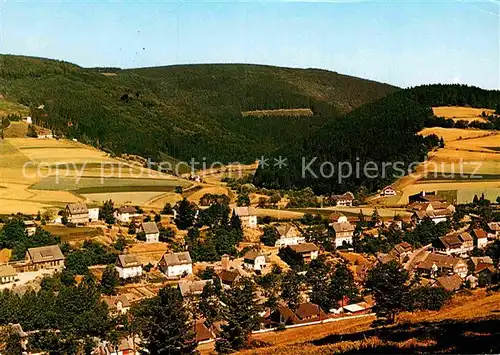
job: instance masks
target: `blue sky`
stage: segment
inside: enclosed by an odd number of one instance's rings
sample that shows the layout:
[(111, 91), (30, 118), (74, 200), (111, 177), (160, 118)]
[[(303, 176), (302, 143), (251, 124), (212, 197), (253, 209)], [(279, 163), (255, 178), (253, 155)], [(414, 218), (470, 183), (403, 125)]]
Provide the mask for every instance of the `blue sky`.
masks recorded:
[(125, 2), (95, 1), (47, 2), (0, 0), (0, 52), (46, 57), (65, 60), (84, 66), (105, 66), (134, 67), (192, 63), (255, 63), (306, 68), (314, 67), (390, 83), (404, 87), (428, 83), (444, 83), (459, 82), (487, 88), (500, 88), (500, 1), (445, 1), (295, 2), (269, 2), (157, 1)]

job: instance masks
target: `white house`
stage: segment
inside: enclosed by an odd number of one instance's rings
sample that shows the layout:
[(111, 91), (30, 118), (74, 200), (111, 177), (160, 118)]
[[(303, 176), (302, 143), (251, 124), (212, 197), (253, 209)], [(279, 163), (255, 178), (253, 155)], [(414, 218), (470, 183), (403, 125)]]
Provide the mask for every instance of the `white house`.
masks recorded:
[(398, 193), (390, 186), (386, 186), (388, 187), (383, 188), (380, 194), (382, 196), (394, 196)]
[(336, 206), (340, 206), (349, 207), (353, 205), (354, 197), (353, 193), (349, 192), (347, 192), (341, 195), (332, 195), (331, 199), (335, 202)]
[(448, 255), (455, 254), (460, 255), (464, 255), (468, 252), (474, 250), (474, 244), (472, 236), (467, 232), (463, 232), (459, 233), (454, 233), (438, 238), (443, 246), (443, 249), (438, 249), (439, 252), (444, 253)]
[(355, 227), (354, 225), (348, 222), (337, 222), (331, 224), (334, 231), (335, 237), (335, 244), (336, 248), (342, 247), (343, 245), (348, 244), (352, 245), (353, 238)]
[(319, 254), (319, 250), (317, 246), (313, 243), (301, 243), (303, 244), (296, 245), (292, 245), (287, 248), (289, 248), (300, 255), (301, 255), (305, 262), (309, 262), (317, 258)]
[(256, 251), (254, 250), (250, 250), (244, 255), (243, 266), (248, 269), (254, 270), (255, 271), (259, 271), (266, 267), (266, 259), (265, 255), (261, 252)]
[(167, 277), (172, 278), (176, 278), (192, 274), (192, 261), (189, 252), (181, 252), (177, 253), (172, 253), (163, 255), (159, 263), (160, 269), (164, 272)]
[(488, 238), (492, 239), (499, 238), (500, 238), (500, 222), (490, 222), (492, 223), (488, 223), (488, 227), (489, 231), (488, 232)]
[(31, 221), (24, 221), (25, 229), (25, 231), (28, 236), (32, 236), (33, 235), (36, 233), (36, 226), (35, 222)]
[(305, 242), (305, 237), (302, 236), (295, 226), (291, 224), (276, 224), (274, 227), (279, 239), (276, 241), (275, 246), (278, 247), (282, 247), (290, 245), (296, 245)]
[(90, 222), (98, 221), (99, 219), (99, 209), (98, 207), (94, 207), (92, 208), (88, 208), (88, 217)]
[(129, 223), (131, 219), (138, 216), (138, 214), (136, 214), (136, 208), (132, 206), (123, 206), (117, 209), (116, 209), (114, 213), (114, 217), (120, 222), (125, 223)]
[(120, 277), (120, 278), (124, 279), (136, 277), (142, 275), (142, 265), (139, 261), (136, 255), (129, 254), (125, 255), (119, 255), (115, 264), (115, 267)]
[(159, 230), (156, 223), (154, 222), (143, 222), (141, 226), (142, 231), (145, 233), (147, 243), (154, 243), (159, 242)]
[(242, 225), (242, 227), (247, 228), (256, 228), (257, 226), (257, 220), (256, 211), (254, 207), (234, 207), (233, 212), (240, 218)]
[(474, 236), (477, 248), (481, 249), (482, 248), (486, 247), (486, 246), (488, 242), (488, 236), (486, 232), (482, 229), (473, 229), (473, 231), (472, 231)]
[(108, 305), (108, 308), (112, 314), (126, 314), (130, 309), (130, 303), (126, 295), (119, 295), (117, 296), (106, 296), (102, 297), (103, 301)]
[(0, 284), (6, 284), (4, 283), (14, 282), (17, 278), (17, 273), (14, 267), (10, 265), (0, 265)]

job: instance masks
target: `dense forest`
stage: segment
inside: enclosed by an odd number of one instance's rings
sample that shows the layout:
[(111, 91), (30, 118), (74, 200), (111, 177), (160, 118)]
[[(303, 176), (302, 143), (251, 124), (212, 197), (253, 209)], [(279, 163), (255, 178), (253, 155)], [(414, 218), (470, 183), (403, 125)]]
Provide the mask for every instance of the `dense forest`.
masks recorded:
[[(425, 126), (440, 125), (438, 120), (433, 114), (431, 106), (461, 105), (496, 109), (500, 101), (500, 91), (488, 90), (462, 85), (425, 85), (396, 92), (377, 101), (363, 106), (327, 124), (304, 139), (279, 151), (274, 155), (288, 158), (286, 167), (279, 168), (272, 165), (257, 170), (254, 181), (257, 185), (273, 188), (295, 188), (312, 187), (316, 193), (323, 193), (365, 190), (372, 193), (395, 180), (394, 172), (399, 173), (393, 166), (384, 168), (382, 162), (400, 162), (407, 169), (410, 163), (423, 160), (428, 150), (437, 144), (436, 137), (422, 138), (416, 134)], [(358, 163), (361, 169), (369, 162), (374, 162), (378, 168), (368, 173), (362, 173), (339, 180), (339, 162), (349, 163), (353, 168), (354, 174)], [(329, 163), (323, 166), (326, 177), (320, 177), (321, 164), (325, 162)], [(348, 171), (346, 165), (340, 173), (345, 175)], [(336, 170), (331, 174), (331, 162)], [(313, 164), (307, 164), (316, 158)], [(306, 173), (303, 178), (303, 169)]]
[[(189, 65), (123, 70), (116, 68), (97, 68), (85, 69), (69, 63), (52, 60), (18, 56), (0, 55), (0, 93), (7, 99), (29, 106), (35, 122), (52, 129), (56, 132), (117, 154), (124, 153), (137, 154), (157, 160), (168, 156), (189, 161), (192, 157), (199, 159), (206, 157), (208, 161), (235, 161), (250, 162), (314, 131), (324, 124), (346, 112), (398, 90), (392, 86), (317, 69), (295, 69), (256, 65), (231, 64)], [(242, 117), (241, 111), (280, 108), (310, 108), (315, 115), (309, 117)]]

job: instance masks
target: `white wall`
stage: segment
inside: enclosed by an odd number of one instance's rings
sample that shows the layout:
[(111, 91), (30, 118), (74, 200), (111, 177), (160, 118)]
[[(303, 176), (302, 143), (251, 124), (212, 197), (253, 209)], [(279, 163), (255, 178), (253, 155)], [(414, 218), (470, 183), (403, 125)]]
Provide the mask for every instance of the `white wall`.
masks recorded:
[(142, 274), (142, 266), (131, 267), (129, 268), (124, 268), (117, 266), (115, 267), (119, 275), (122, 279), (130, 278), (143, 275)]
[(97, 221), (99, 218), (99, 208), (89, 208), (88, 211), (89, 220), (92, 221)]
[(183, 275), (185, 273), (188, 275), (192, 274), (192, 264), (182, 264), (184, 265), (180, 265), (168, 266), (166, 270), (166, 276), (169, 277), (179, 277)]
[(154, 243), (159, 241), (159, 233), (154, 233), (152, 234), (146, 234), (146, 242), (149, 243)]

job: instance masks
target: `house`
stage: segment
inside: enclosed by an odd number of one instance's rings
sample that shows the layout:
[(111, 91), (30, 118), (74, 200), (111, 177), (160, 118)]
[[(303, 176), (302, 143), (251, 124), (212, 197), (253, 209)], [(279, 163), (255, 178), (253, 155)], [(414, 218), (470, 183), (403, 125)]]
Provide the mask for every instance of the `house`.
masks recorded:
[(52, 245), (50, 246), (45, 246), (33, 248), (28, 248), (26, 254), (25, 261), (26, 265), (29, 270), (52, 269), (60, 270), (64, 268), (64, 262), (65, 258), (61, 250), (58, 245)]
[(344, 306), (343, 309), (344, 312), (351, 315), (358, 315), (371, 313), (373, 307), (374, 306), (366, 302), (360, 302), (358, 303), (352, 304)]
[(473, 229), (472, 232), (472, 236), (473, 234), (476, 246), (476, 247), (480, 249), (486, 247), (486, 246), (488, 242), (488, 234), (482, 229)]
[(347, 223), (349, 222), (347, 217), (342, 213), (338, 212), (333, 212), (335, 213), (330, 214), (329, 218), (330, 226), (334, 223)]
[(467, 232), (462, 232), (458, 233), (455, 233), (438, 238), (443, 246), (443, 249), (438, 249), (438, 253), (439, 252), (449, 255), (454, 254), (463, 255), (470, 251), (474, 250), (474, 245), (472, 236)]
[(17, 273), (15, 268), (13, 266), (9, 265), (0, 265), (0, 284), (3, 284), (12, 282), (16, 281), (17, 277)]
[(88, 214), (89, 222), (99, 221), (99, 208), (97, 207), (91, 207), (93, 208), (88, 208)]
[(493, 267), (494, 263), (491, 257), (487, 256), (483, 256), (481, 257), (471, 257), (472, 267), (472, 268), (474, 271), (478, 269), (482, 264), (491, 265), (492, 265)]
[(155, 243), (159, 242), (159, 230), (157, 224), (154, 222), (143, 222), (141, 226), (141, 230), (145, 233), (146, 241), (148, 243)]
[(139, 353), (138, 348), (135, 344), (140, 342), (139, 339), (134, 340), (131, 336), (126, 338), (121, 338), (116, 346), (111, 343), (112, 342), (106, 341), (101, 341), (96, 348), (92, 352), (93, 355), (138, 355)]
[(294, 225), (290, 224), (276, 224), (274, 227), (276, 232), (278, 236), (278, 239), (275, 244), (276, 247), (284, 247), (290, 245), (296, 245), (305, 242), (305, 237), (303, 237)]
[(260, 271), (265, 268), (266, 264), (266, 259), (265, 255), (261, 252), (253, 250), (249, 250), (244, 256), (243, 265), (246, 268), (256, 271)]
[(121, 222), (122, 223), (129, 223), (131, 219), (138, 216), (138, 214), (136, 214), (136, 208), (132, 206), (123, 206), (115, 210), (114, 215), (117, 221)]
[(137, 256), (132, 254), (128, 254), (124, 255), (119, 255), (117, 259), (115, 264), (115, 268), (119, 275), (121, 279), (126, 279), (141, 276), (142, 274), (142, 265), (139, 260)]
[(441, 287), (447, 291), (452, 292), (456, 291), (460, 289), (463, 283), (463, 282), (462, 278), (458, 275), (456, 274), (452, 274), (454, 275), (445, 275), (437, 278), (436, 283), (439, 287)]
[(448, 201), (444, 198), (437, 195), (436, 192), (432, 192), (420, 191), (422, 192), (415, 194), (408, 197), (410, 205), (411, 204), (415, 202), (431, 202), (435, 201), (440, 202), (446, 202)]
[(332, 195), (331, 198), (335, 203), (336, 206), (352, 207), (354, 199), (354, 195), (350, 192), (347, 192), (341, 195)]
[(378, 254), (377, 258), (380, 263), (385, 264), (392, 260), (396, 261), (400, 263), (405, 263), (409, 258), (413, 251), (413, 247), (409, 243), (405, 242), (402, 242), (396, 245), (395, 245), (393, 249), (387, 254), (382, 253)]
[(268, 326), (273, 327), (277, 326), (281, 324), (286, 325), (292, 325), (305, 324), (320, 321), (326, 319), (327, 317), (323, 310), (317, 305), (312, 303), (311, 303), (303, 303), (298, 305), (297, 309), (294, 311), (289, 308), (285, 306), (280, 306), (266, 317), (265, 318), (265, 322)]
[(430, 253), (427, 257), (416, 266), (417, 270), (418, 270), (432, 277), (436, 277), (440, 274), (458, 274), (462, 278), (466, 278), (468, 271), (468, 267), (464, 260), (460, 258), (447, 255), (440, 254), (434, 253)]
[(35, 222), (31, 221), (24, 221), (25, 229), (25, 231), (28, 237), (33, 236), (36, 232), (36, 227), (37, 229)]
[(289, 246), (292, 250), (300, 255), (301, 255), (305, 262), (309, 262), (317, 258), (319, 253), (319, 249), (318, 248), (315, 244), (311, 243), (301, 243), (303, 244), (293, 245)]
[(239, 279), (240, 275), (239, 271), (235, 270), (223, 270), (217, 274), (220, 280), (223, 287), (225, 288), (229, 288)]
[(448, 221), (451, 217), (453, 213), (448, 209), (438, 209), (440, 210), (424, 211), (415, 211), (413, 215), (412, 214), (412, 219), (415, 223), (419, 224), (420, 223), (424, 220), (428, 218), (434, 222), (436, 224)]
[(159, 263), (159, 268), (164, 272), (167, 277), (172, 278), (177, 278), (192, 274), (192, 261), (189, 252), (180, 252), (174, 253), (164, 254), (161, 259)]
[(256, 211), (254, 207), (236, 207), (233, 209), (233, 213), (239, 217), (243, 228), (256, 228), (257, 226), (257, 220)]
[(383, 188), (380, 194), (380, 196), (393, 196), (397, 195), (396, 189), (395, 191), (391, 186), (386, 186), (388, 187)]
[(199, 345), (200, 344), (206, 343), (212, 341), (215, 337), (211, 330), (206, 326), (202, 320), (197, 320), (195, 324), (195, 338)]
[(335, 222), (330, 224), (333, 229), (335, 237), (335, 245), (337, 248), (341, 247), (346, 244), (352, 245), (352, 241), (355, 228), (355, 225), (348, 222)]
[(201, 295), (206, 284), (213, 283), (213, 280), (197, 280), (195, 281), (181, 281), (178, 283), (178, 287), (183, 297), (195, 296), (197, 297)]
[(491, 239), (495, 239), (500, 238), (500, 222), (490, 222), (492, 223), (488, 223), (488, 238)]
[(65, 212), (67, 218), (69, 223), (70, 222), (76, 224), (84, 224), (88, 222), (89, 220), (88, 208), (87, 208), (86, 204), (82, 203), (76, 203), (74, 204), (70, 204), (66, 205)]
[(117, 296), (103, 296), (102, 299), (107, 305), (109, 310), (113, 314), (119, 315), (120, 314), (126, 314), (130, 309), (130, 302), (127, 297), (126, 295), (119, 295)]
[(471, 289), (473, 289), (477, 287), (478, 285), (478, 278), (472, 274), (471, 274), (466, 277), (466, 282), (468, 282)]

